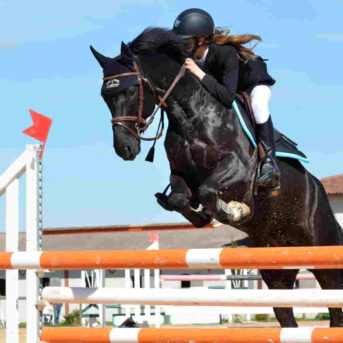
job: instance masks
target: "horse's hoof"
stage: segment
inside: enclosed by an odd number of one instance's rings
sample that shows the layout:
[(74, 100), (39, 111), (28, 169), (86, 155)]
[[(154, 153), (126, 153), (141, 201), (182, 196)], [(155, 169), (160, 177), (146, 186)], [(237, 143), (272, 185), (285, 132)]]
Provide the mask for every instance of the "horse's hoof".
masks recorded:
[(250, 209), (246, 204), (235, 201), (230, 201), (227, 205), (227, 209), (228, 209), (231, 214), (232, 212), (233, 217), (232, 221), (236, 222), (241, 220), (249, 215), (250, 215)]
[(212, 220), (212, 215), (205, 209), (200, 210), (202, 211), (197, 211), (197, 216), (192, 220), (192, 224), (197, 228), (201, 228), (209, 224)]
[(233, 221), (234, 215), (228, 210), (227, 205), (223, 200), (219, 199), (217, 199), (217, 215), (219, 215), (220, 219), (218, 218), (216, 219), (222, 222), (229, 221), (227, 222)]
[[(232, 202), (227, 203), (220, 199), (218, 199), (217, 202), (217, 211), (220, 217), (221, 216), (225, 221), (232, 222), (237, 222), (241, 220), (250, 214), (250, 209), (246, 204), (235, 201), (230, 201)], [(219, 219), (217, 218), (220, 221)]]
[(169, 204), (168, 201), (168, 197), (165, 195), (161, 193), (156, 193), (155, 196), (159, 205), (164, 209), (168, 211), (173, 211), (173, 210)]

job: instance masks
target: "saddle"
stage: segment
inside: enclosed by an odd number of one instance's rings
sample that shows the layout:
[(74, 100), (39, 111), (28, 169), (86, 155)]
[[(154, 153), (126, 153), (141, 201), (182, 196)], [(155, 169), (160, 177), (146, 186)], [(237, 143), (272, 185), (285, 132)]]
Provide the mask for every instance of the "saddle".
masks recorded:
[[(233, 103), (233, 108), (235, 112), (238, 117), (243, 130), (248, 137), (251, 143), (254, 147), (259, 149), (259, 153), (261, 158), (265, 157), (263, 149), (261, 145), (257, 143), (255, 132), (255, 121), (251, 105), (250, 97), (247, 93), (243, 92), (236, 93), (236, 99)], [(282, 133), (275, 129), (274, 130), (274, 134), (276, 150), (276, 157), (291, 158), (296, 159), (303, 162), (309, 163), (309, 160), (305, 154), (297, 148), (297, 143)]]

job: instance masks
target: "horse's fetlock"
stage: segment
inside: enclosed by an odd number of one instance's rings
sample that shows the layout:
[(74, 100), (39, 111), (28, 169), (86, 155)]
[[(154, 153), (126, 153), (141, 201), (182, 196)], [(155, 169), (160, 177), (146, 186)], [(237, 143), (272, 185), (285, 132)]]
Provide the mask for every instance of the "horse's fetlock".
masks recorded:
[(200, 201), (201, 204), (205, 206), (208, 205), (212, 204), (216, 201), (217, 197), (217, 190), (207, 185), (203, 185), (199, 187), (198, 193), (198, 197)]
[(189, 206), (189, 201), (185, 195), (186, 194), (180, 193), (172, 193), (168, 198), (168, 202), (176, 211), (180, 211), (184, 209)]

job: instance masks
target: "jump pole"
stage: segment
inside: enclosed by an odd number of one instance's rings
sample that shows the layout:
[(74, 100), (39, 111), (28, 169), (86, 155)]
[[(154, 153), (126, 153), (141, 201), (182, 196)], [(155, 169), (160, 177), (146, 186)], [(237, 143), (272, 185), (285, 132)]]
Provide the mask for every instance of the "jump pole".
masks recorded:
[[(212, 274), (203, 275), (205, 274), (182, 275), (175, 275), (167, 274), (160, 277), (162, 281), (257, 281), (262, 280), (262, 276), (260, 275), (219, 275)], [(313, 280), (316, 278), (311, 274), (298, 274), (295, 280)]]
[(75, 343), (120, 343), (124, 342), (129, 343), (185, 343), (189, 342), (196, 343), (269, 343), (323, 343), (343, 343), (343, 328), (318, 328), (305, 327), (301, 328), (206, 328), (198, 328), (194, 329), (190, 328), (164, 328), (160, 329), (140, 328), (107, 328), (103, 329), (93, 328), (43, 328), (41, 335), (41, 342), (50, 343), (72, 342)]
[(267, 248), (248, 248), (198, 249), (153, 250), (93, 251), (64, 251), (42, 252), (0, 252), (0, 269), (45, 269), (56, 270), (111, 269), (124, 269), (128, 268), (151, 269), (269, 269), (343, 269), (343, 246), (322, 246), (320, 247), (289, 247)]
[(323, 290), (319, 289), (291, 290), (241, 290), (237, 289), (227, 290), (213, 290), (205, 288), (179, 289), (136, 289), (110, 288), (51, 287), (45, 287), (42, 292), (41, 299), (49, 303), (102, 304), (129, 304), (152, 305), (169, 305), (192, 306), (233, 306), (258, 307), (262, 306), (269, 307), (306, 307), (343, 308), (343, 290)]

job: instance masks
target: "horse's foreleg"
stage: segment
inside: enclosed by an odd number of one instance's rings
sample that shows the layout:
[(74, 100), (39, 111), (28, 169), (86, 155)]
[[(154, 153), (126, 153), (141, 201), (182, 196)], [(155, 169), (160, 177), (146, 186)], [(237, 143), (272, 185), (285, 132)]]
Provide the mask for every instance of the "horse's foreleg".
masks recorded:
[[(242, 175), (239, 170), (239, 160), (234, 168), (232, 167), (232, 160), (222, 160), (218, 165), (211, 175), (211, 176), (206, 179), (199, 188), (198, 193), (198, 197), (201, 204), (212, 212), (217, 220), (226, 224), (232, 224), (241, 220), (250, 214), (250, 209), (246, 204), (235, 201), (231, 201), (227, 203), (221, 199), (220, 189), (235, 189), (232, 186), (241, 181), (240, 179)], [(243, 191), (242, 194), (246, 192)]]
[(213, 185), (207, 184), (203, 184), (199, 189), (199, 197), (201, 204), (211, 212), (218, 221), (225, 224), (231, 224), (235, 222), (237, 217), (235, 212), (233, 212), (227, 203), (226, 203), (218, 197), (218, 188), (214, 183)]
[(204, 208), (199, 211), (192, 208), (190, 204), (190, 200), (192, 196), (192, 193), (186, 183), (184, 179), (179, 175), (171, 174), (170, 178), (171, 188), (171, 192), (169, 196), (158, 193), (156, 195), (159, 204), (164, 208), (171, 211), (176, 211), (181, 214), (196, 227), (202, 227), (208, 225), (212, 221), (213, 217), (208, 211)]

